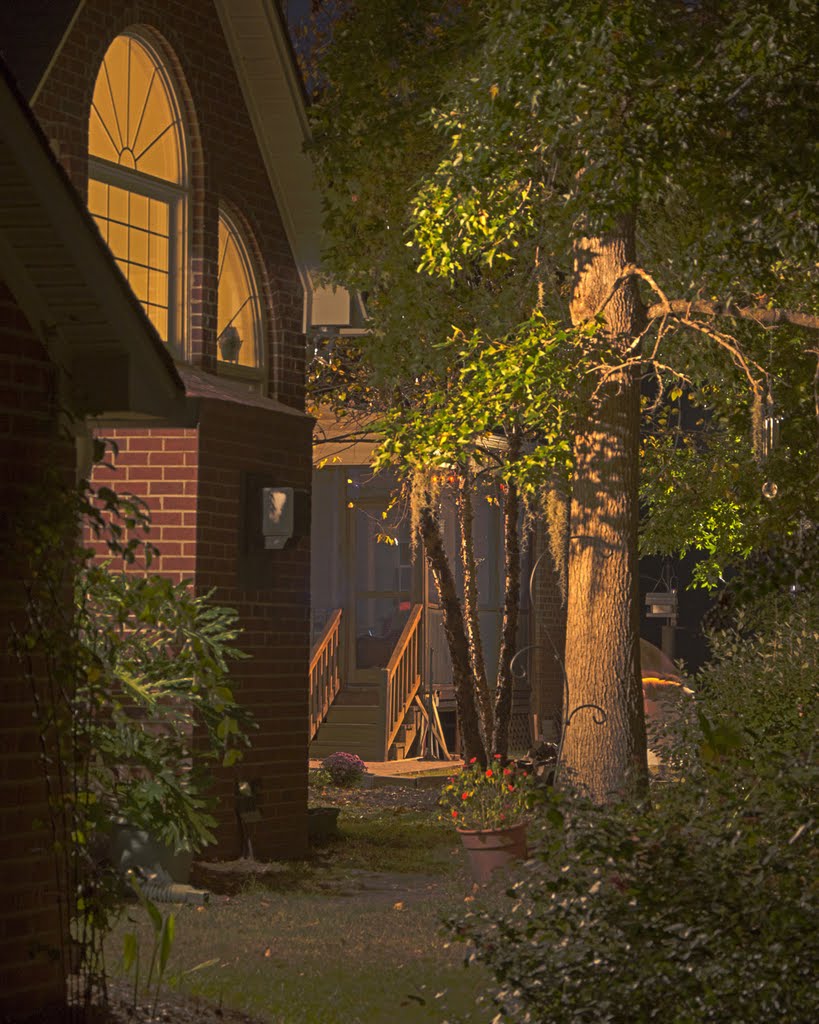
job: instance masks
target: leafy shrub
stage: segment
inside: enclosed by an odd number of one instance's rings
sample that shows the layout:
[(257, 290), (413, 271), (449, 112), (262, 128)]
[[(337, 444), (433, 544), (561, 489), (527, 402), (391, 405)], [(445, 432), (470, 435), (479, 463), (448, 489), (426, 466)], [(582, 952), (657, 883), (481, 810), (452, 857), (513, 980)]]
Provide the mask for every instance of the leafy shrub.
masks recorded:
[(207, 796), (211, 764), (234, 765), (247, 741), (248, 715), (238, 704), (229, 685), (229, 659), (244, 656), (233, 645), (238, 635), (235, 611), (211, 604), (211, 594), (196, 596), (189, 580), (178, 583), (156, 575), (141, 576), (111, 572), (108, 565), (91, 564), (78, 574), (75, 592), (79, 647), (85, 674), (70, 700), (74, 716), (83, 715), (88, 744), (94, 753), (87, 766), (89, 833), (106, 834), (118, 820), (148, 831), (154, 839), (172, 848), (198, 851), (214, 840), (211, 830), (214, 825)]
[(357, 755), (344, 752), (335, 752), (324, 759), (321, 764), (321, 768), (328, 774), (332, 784), (341, 787), (352, 787), (360, 783), (366, 770), (365, 764)]
[(308, 787), (311, 789), (322, 789), (332, 784), (332, 778), (329, 772), (323, 768), (317, 768), (308, 770)]
[[(211, 594), (196, 596), (189, 581), (176, 584), (161, 576), (119, 572), (92, 560), (95, 552), (84, 547), (80, 526), (124, 565), (134, 566), (140, 555), (147, 570), (156, 551), (146, 539), (151, 520), (146, 505), (133, 496), (121, 496), (109, 488), (70, 487), (57, 474), (31, 497), (32, 514), (15, 542), (27, 565), (25, 622), (12, 636), (13, 647), (29, 680), (41, 736), (41, 758), (49, 795), (55, 865), (66, 899), (59, 902), (63, 934), (79, 948), (80, 971), (70, 970), (68, 989), (72, 1004), (89, 1003), (104, 971), (102, 936), (116, 917), (123, 899), (122, 882), (107, 859), (107, 839), (115, 823), (123, 821), (148, 831), (152, 837), (175, 848), (200, 849), (212, 840), (207, 768), (210, 763), (234, 764), (247, 740), (248, 716), (237, 703), (229, 685), (228, 660), (242, 655), (233, 645), (239, 634), (235, 611), (210, 604)], [(68, 948), (59, 951), (68, 972)]]
[(662, 1022), (666, 1024), (761, 1024), (772, 1020), (800, 1022), (819, 1019), (819, 996), (815, 984), (815, 965), (819, 960), (816, 831), (819, 772), (816, 755), (819, 636), (815, 610), (793, 606), (787, 621), (774, 622), (753, 634), (736, 632), (717, 638), (718, 659), (702, 674), (690, 717), (683, 725), (672, 780), (658, 783), (646, 803), (599, 808), (567, 793), (550, 794), (541, 820), (538, 853), (510, 892), (511, 902), (499, 911), (477, 910), (453, 924), (458, 934), (473, 943), (473, 957), (488, 964), (497, 979), (496, 1000), (508, 1021), (559, 1024)]

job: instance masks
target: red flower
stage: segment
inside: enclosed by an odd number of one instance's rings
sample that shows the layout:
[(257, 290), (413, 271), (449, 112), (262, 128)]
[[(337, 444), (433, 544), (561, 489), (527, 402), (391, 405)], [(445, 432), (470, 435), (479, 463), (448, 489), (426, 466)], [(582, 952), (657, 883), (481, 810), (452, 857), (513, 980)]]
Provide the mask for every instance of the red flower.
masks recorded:
[(497, 760), (502, 760), (502, 755), (496, 753), (494, 756), (494, 759)]
[(493, 772), (491, 769), (487, 769), (485, 773), (486, 777), (489, 778), (493, 777)]
[(514, 792), (515, 790), (515, 786), (511, 784), (509, 784), (508, 787), (507, 786), (509, 792)]
[(451, 812), (451, 814), (453, 818), (457, 818), (458, 816), (458, 811), (455, 809), (454, 808)]
[(503, 774), (506, 776), (511, 775), (512, 773), (511, 769), (507, 768), (503, 768)]
[(477, 760), (477, 758), (476, 757), (472, 757), (469, 761), (469, 764), (474, 764)]
[(462, 795), (462, 800), (467, 800), (469, 797), (469, 793), (467, 792), (463, 792)]

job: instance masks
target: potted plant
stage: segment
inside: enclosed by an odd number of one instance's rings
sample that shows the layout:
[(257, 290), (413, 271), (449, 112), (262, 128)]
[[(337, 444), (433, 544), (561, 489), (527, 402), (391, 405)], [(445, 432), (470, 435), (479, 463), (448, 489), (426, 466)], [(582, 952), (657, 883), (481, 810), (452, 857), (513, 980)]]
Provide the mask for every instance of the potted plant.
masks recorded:
[(488, 767), (484, 768), (473, 758), (458, 776), (451, 778), (443, 790), (440, 802), (449, 812), (449, 816), (458, 831), (467, 854), (473, 881), (482, 884), (488, 882), (495, 870), (506, 867), (510, 862), (527, 857), (526, 834), (527, 816), (535, 797), (529, 773), (509, 765), (504, 766), (500, 755), (496, 755)]
[[(310, 770), (308, 777), (310, 787), (319, 790), (323, 796), (327, 787), (350, 788), (360, 785), (366, 773), (366, 765), (357, 755), (345, 752), (335, 752), (323, 760), (319, 768)], [(310, 805), (308, 809), (308, 835), (311, 840), (320, 842), (339, 835), (338, 820), (340, 808), (333, 806)]]

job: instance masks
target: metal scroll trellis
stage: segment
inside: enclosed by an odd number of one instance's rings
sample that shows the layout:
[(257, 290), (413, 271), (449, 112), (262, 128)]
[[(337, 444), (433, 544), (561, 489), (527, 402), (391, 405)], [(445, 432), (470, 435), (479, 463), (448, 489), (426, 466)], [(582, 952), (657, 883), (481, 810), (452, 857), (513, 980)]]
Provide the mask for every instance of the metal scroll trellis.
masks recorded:
[[(554, 774), (556, 781), (560, 768), (566, 733), (577, 713), (584, 710), (592, 710), (596, 712), (592, 718), (593, 723), (602, 727), (608, 719), (607, 711), (599, 704), (592, 702), (586, 702), (570, 709), (570, 698), (569, 685), (564, 661), (551, 636), (548, 636), (556, 659), (561, 669), (563, 684), (563, 702)], [(544, 644), (528, 644), (516, 652), (510, 663), (510, 669), (515, 679), (526, 680), (527, 673), (525, 665), (519, 659), (530, 650), (543, 648)], [(533, 587), (535, 574), (547, 552), (543, 552), (537, 559), (532, 567), (529, 578), (529, 590), (530, 608), (534, 607)]]

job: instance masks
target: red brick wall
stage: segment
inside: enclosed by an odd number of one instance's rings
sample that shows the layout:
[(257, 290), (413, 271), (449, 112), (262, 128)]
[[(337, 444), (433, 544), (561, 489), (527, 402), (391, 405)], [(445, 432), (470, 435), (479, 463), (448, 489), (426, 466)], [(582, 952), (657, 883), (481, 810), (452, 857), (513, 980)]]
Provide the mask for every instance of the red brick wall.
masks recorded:
[(261, 822), (249, 827), (254, 854), (259, 858), (292, 857), (306, 853), (307, 758), (307, 684), (309, 653), (309, 516), (297, 519), (297, 535), (284, 550), (253, 554), (253, 578), (249, 580), (242, 574), (241, 553), (246, 543), (261, 543), (261, 501), (244, 510), (241, 491), (249, 474), (270, 486), (290, 486), (306, 495), (310, 488), (312, 419), (278, 412), (203, 399), (200, 426), (199, 499), (197, 585), (201, 592), (216, 587), (216, 600), (238, 610), (244, 632), (240, 645), (252, 658), (236, 663), (232, 672), (240, 701), (252, 710), (259, 727), (242, 763), (220, 779), (222, 843), (214, 855), (240, 855), (232, 789), (238, 778), (257, 783)]
[(143, 498), (150, 510), (151, 525), (148, 539), (161, 550), (161, 564), (156, 567), (164, 574), (179, 579), (193, 579), (196, 572), (196, 542), (198, 434), (197, 429), (155, 428), (132, 429), (108, 427), (98, 431), (99, 436), (115, 443), (104, 462), (114, 466), (114, 471), (98, 468), (93, 476), (94, 484), (110, 486), (120, 494), (131, 493)]
[(98, 470), (95, 481), (144, 498), (151, 509), (151, 539), (161, 551), (155, 569), (178, 578), (193, 578), (199, 594), (215, 589), (214, 600), (237, 610), (242, 634), (239, 645), (251, 659), (232, 663), (231, 678), (240, 702), (251, 711), (258, 726), (252, 733), (252, 746), (236, 768), (217, 774), (218, 845), (204, 853), (209, 858), (231, 858), (243, 855), (243, 835), (236, 816), (235, 788), (239, 780), (256, 783), (261, 820), (247, 831), (257, 858), (295, 857), (306, 853), (307, 741), (307, 687), (309, 648), (309, 520), (301, 518), (300, 533), (283, 551), (255, 553), (251, 581), (242, 570), (242, 552), (247, 530), (255, 531), (255, 542), (261, 542), (261, 507), (244, 510), (243, 489), (249, 474), (269, 485), (289, 486), (306, 495), (310, 486), (311, 420), (304, 416), (236, 402), (201, 399), (199, 429), (103, 430), (120, 451), (110, 459), (117, 471)]
[[(259, 472), (274, 483), (309, 490), (310, 459), (309, 420), (238, 403), (202, 401), (203, 417), (198, 431), (101, 429), (120, 444), (116, 475), (98, 475), (117, 490), (133, 490), (151, 506), (154, 540), (162, 552), (156, 570), (178, 577), (194, 577), (200, 593), (216, 585), (218, 601), (238, 608), (245, 633), (241, 644), (254, 655), (237, 669), (240, 697), (250, 705), (260, 723), (253, 751), (237, 774), (258, 779), (263, 822), (255, 826), (254, 851), (257, 856), (295, 856), (304, 851), (306, 839), (307, 678), (309, 631), (309, 538), (280, 553), (272, 586), (253, 590), (242, 584), (237, 569), (237, 532), (242, 472)], [(245, 226), (260, 281), (266, 324), (266, 360), (269, 395), (294, 408), (303, 409), (305, 344), (302, 332), (303, 291), (214, 6), (206, 0), (86, 0), (36, 99), (35, 111), (81, 195), (86, 190), (88, 116), (97, 70), (113, 37), (131, 27), (154, 46), (170, 71), (188, 130), (190, 167), (189, 356), (191, 363), (212, 372), (216, 359), (216, 285), (219, 202), (224, 203)], [(242, 853), (233, 790), (235, 777), (223, 777), (219, 856)]]
[(285, 403), (302, 409), (304, 398), (304, 338), (302, 332), (302, 288), (230, 58), (215, 8), (206, 0), (193, 4), (186, 0), (87, 0), (33, 107), (47, 135), (58, 143), (59, 156), (81, 195), (87, 188), (87, 137), (89, 112), (95, 77), (110, 42), (125, 29), (134, 28), (156, 47), (170, 69), (188, 128), (191, 188), (190, 359), (196, 364), (212, 370), (216, 353), (216, 281), (218, 201), (229, 204), (249, 228), (251, 246), (258, 258), (266, 317), (269, 394)]
[(23, 1016), (63, 997), (62, 963), (53, 956), (60, 950), (60, 927), (48, 809), (39, 752), (40, 731), (32, 716), (34, 708), (30, 683), (7, 649), (12, 627), (23, 628), (24, 582), (29, 572), (14, 541), (15, 534), (30, 516), (32, 509), (25, 489), (38, 483), (49, 460), (69, 473), (73, 472), (73, 449), (57, 440), (54, 371), (49, 359), (2, 281), (0, 281), (0, 908), (0, 1016)]

